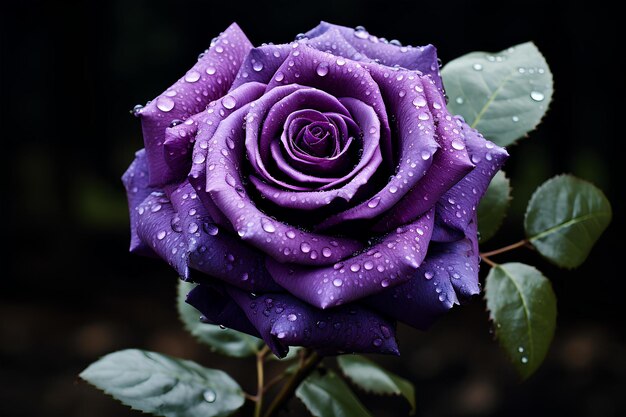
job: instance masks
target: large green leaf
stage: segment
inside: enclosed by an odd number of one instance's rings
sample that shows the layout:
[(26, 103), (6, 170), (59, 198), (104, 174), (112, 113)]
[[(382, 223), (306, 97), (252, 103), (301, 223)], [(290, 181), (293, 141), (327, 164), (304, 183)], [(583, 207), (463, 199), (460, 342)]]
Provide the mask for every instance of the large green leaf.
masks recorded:
[(345, 382), (333, 372), (329, 370), (322, 374), (318, 371), (314, 372), (302, 382), (296, 391), (296, 395), (304, 404), (312, 415), (316, 417), (372, 417), (369, 412), (358, 399)]
[(208, 345), (215, 352), (225, 355), (235, 357), (245, 357), (255, 355), (258, 351), (262, 341), (255, 337), (230, 329), (223, 329), (216, 325), (202, 323), (199, 319), (199, 313), (196, 309), (185, 302), (186, 296), (196, 284), (180, 281), (178, 287), (177, 307), (179, 315), (187, 330), (200, 341)]
[(611, 205), (601, 190), (589, 183), (569, 175), (560, 175), (549, 180), (539, 187), (529, 201), (524, 222), (527, 237), (533, 246), (546, 258), (560, 267), (574, 268), (582, 264), (589, 254), (594, 244), (610, 222), (612, 215)]
[(396, 395), (400, 395), (404, 396), (411, 406), (411, 414), (414, 414), (416, 409), (415, 392), (414, 387), (411, 382), (388, 371), (363, 356), (357, 355), (342, 355), (337, 358), (338, 364), (343, 374), (351, 380), (354, 384), (368, 392), (376, 394)]
[(133, 349), (116, 352), (105, 356), (92, 364), (80, 374), (80, 377), (132, 408), (166, 417), (202, 417), (227, 416), (242, 406), (244, 398), (241, 388), (230, 376), (219, 370), (205, 368), (192, 361), (184, 360), (157, 353)]
[(478, 130), (487, 138), (502, 146), (509, 145), (525, 135), (536, 127), (547, 110), (553, 92), (552, 75), (544, 58), (534, 44), (530, 42), (521, 44), (498, 53), (473, 52), (449, 62), (442, 70), (442, 76), (449, 99), (448, 108), (454, 113), (463, 116), (470, 125)]
[(481, 243), (485, 242), (495, 235), (502, 223), (511, 200), (511, 189), (509, 179), (505, 176), (504, 172), (500, 171), (493, 178), (485, 194), (480, 202), (477, 210), (478, 222)]
[(485, 295), (490, 316), (495, 326), (495, 335), (520, 374), (524, 379), (530, 376), (541, 364), (547, 352), (554, 334), (556, 322), (556, 299), (550, 283), (538, 270), (533, 267), (520, 263), (506, 263), (492, 268), (487, 276)]

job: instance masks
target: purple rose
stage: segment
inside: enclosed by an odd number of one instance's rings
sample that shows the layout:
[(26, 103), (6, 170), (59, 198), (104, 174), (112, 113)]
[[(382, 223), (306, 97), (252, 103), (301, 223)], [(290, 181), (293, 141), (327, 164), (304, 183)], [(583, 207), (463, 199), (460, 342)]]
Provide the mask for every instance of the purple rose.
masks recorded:
[(278, 356), (285, 355), (290, 345), (308, 346), (326, 353), (349, 352), (399, 353), (394, 335), (396, 319), (421, 329), (427, 327), (437, 316), (479, 292), (476, 205), (508, 155), (447, 110), (434, 46), (406, 47), (374, 37), (364, 30), (322, 23), (293, 43), (254, 48), (235, 23), (219, 36), (181, 79), (136, 113), (141, 119), (145, 145), (123, 177), (130, 205), (133, 252), (156, 255), (168, 261), (183, 278), (200, 283), (187, 298), (209, 321), (261, 337)]

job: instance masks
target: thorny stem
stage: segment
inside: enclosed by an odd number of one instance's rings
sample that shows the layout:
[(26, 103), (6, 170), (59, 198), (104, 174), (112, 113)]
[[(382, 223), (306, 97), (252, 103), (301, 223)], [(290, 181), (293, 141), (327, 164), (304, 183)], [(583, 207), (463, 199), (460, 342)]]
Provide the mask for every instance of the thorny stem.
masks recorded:
[(256, 356), (257, 378), (257, 392), (253, 399), (255, 402), (255, 406), (254, 417), (260, 417), (262, 409), (263, 404), (264, 382), (264, 366), (263, 362), (266, 355), (269, 351), (269, 347), (266, 345), (258, 352)]
[(264, 415), (264, 417), (272, 417), (282, 408), (293, 395), (299, 385), (311, 372), (315, 370), (322, 358), (315, 352), (312, 352), (303, 362), (299, 368), (281, 389), (277, 396), (274, 399)]

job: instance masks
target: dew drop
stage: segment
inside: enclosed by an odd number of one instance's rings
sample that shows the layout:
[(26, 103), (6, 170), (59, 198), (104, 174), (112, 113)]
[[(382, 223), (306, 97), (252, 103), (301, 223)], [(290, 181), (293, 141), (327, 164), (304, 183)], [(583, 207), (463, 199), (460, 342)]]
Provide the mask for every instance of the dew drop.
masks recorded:
[(327, 63), (323, 62), (317, 66), (316, 72), (317, 74), (318, 75), (322, 77), (327, 75), (329, 71), (329, 68)]
[(297, 316), (296, 315), (292, 313), (287, 316), (287, 319), (292, 322), (296, 321), (297, 320)]
[(189, 224), (188, 229), (189, 233), (193, 233), (192, 234), (197, 232), (199, 228), (198, 225), (194, 222), (193, 222)]
[(224, 50), (222, 46), (220, 45), (219, 45), (215, 47), (215, 51), (218, 53), (222, 53)]
[(425, 271), (424, 277), (428, 280), (432, 279), (434, 275), (433, 274), (432, 272), (428, 271), (426, 273)]
[(421, 154), (421, 158), (426, 161), (427, 160), (431, 157), (431, 156), (430, 152), (426, 151), (422, 151)]
[(341, 66), (345, 65), (346, 62), (345, 59), (341, 58), (338, 58), (336, 62), (337, 64), (337, 65)]
[(234, 177), (229, 173), (227, 173), (225, 177), (225, 179), (226, 183), (233, 187), (237, 186), (236, 185), (236, 181)]
[(426, 105), (427, 103), (425, 99), (423, 97), (419, 96), (412, 101), (412, 103), (417, 107), (422, 107)]
[(381, 286), (384, 288), (387, 288), (388, 287), (390, 283), (389, 284), (389, 280), (385, 279), (384, 278), (381, 282)]
[(311, 246), (310, 244), (306, 242), (302, 242), (300, 246), (300, 250), (304, 253), (309, 253), (311, 250)]
[(396, 186), (392, 186), (389, 188), (389, 192), (393, 194), (397, 192), (398, 188)]
[(481, 71), (483, 70), (483, 66), (481, 64), (477, 63), (476, 63), (474, 64), (473, 64), (472, 68), (477, 71)]
[(192, 83), (197, 82), (200, 78), (200, 73), (194, 70), (190, 71), (186, 74), (184, 80), (190, 83)]
[(343, 283), (343, 280), (339, 278), (335, 278), (333, 281), (333, 285), (336, 287), (341, 287)]
[(463, 104), (464, 102), (464, 101), (463, 97), (457, 97), (455, 100), (456, 103), (459, 104)]
[(276, 231), (276, 227), (275, 226), (270, 220), (266, 218), (262, 218), (261, 221), (263, 230), (268, 233), (273, 233)]
[(382, 197), (378, 196), (376, 197), (375, 197), (368, 202), (367, 205), (370, 208), (374, 208), (378, 206)]
[(241, 279), (244, 281), (247, 281), (249, 278), (249, 274), (246, 272), (245, 271), (242, 275)]
[(529, 360), (528, 361), (528, 357), (523, 356), (521, 359), (521, 361), (523, 364), (527, 364)]
[(158, 231), (157, 238), (159, 240), (163, 240), (165, 238), (166, 234), (166, 232), (164, 231), (160, 231), (159, 233)]
[(383, 340), (379, 338), (375, 338), (372, 343), (375, 347), (379, 347), (383, 344)]
[(423, 112), (425, 113), (421, 113), (418, 115), (418, 119), (423, 121), (428, 120), (429, 120), (430, 117), (429, 117), (428, 113)]
[(196, 164), (201, 164), (205, 162), (206, 158), (204, 154), (199, 152), (200, 153), (196, 153), (193, 157), (193, 162)]
[(358, 272), (360, 269), (360, 265), (355, 263), (350, 266), (350, 270), (353, 272)]
[(544, 94), (540, 92), (536, 91), (532, 91), (530, 94), (531, 99), (535, 101), (540, 102), (544, 100), (545, 98)]
[(284, 80), (284, 74), (282, 72), (278, 71), (274, 77), (275, 81), (280, 82)]
[(174, 100), (166, 96), (162, 96), (157, 99), (157, 100), (156, 104), (158, 109), (164, 112), (168, 112), (170, 111), (174, 108), (175, 104)]
[(521, 345), (519, 348), (518, 346), (518, 351), (519, 353), (523, 353), (524, 351), (524, 349)]
[(216, 68), (213, 66), (208, 66), (206, 70), (206, 73), (209, 75), (214, 75), (216, 72)]
[(371, 261), (366, 261), (363, 266), (365, 270), (372, 270), (374, 266), (374, 263)]
[(216, 225), (212, 223), (204, 223), (203, 225), (203, 229), (208, 235), (215, 236), (219, 233), (219, 229), (218, 229), (217, 225)]
[(294, 231), (292, 230), (290, 230), (285, 233), (288, 238), (293, 239), (297, 236), (296, 235)]
[(257, 61), (258, 62), (253, 63), (253, 70), (257, 72), (261, 71), (263, 69), (263, 65), (262, 63)]
[(229, 95), (226, 95), (222, 100), (222, 105), (227, 109), (233, 109), (236, 105), (236, 99), (233, 97)]
[(217, 397), (216, 392), (210, 389), (208, 389), (203, 392), (203, 397), (206, 402), (211, 403), (215, 402)]
[(452, 147), (457, 150), (463, 150), (465, 147), (464, 143), (461, 141), (457, 139), (453, 139), (451, 143)]
[(325, 247), (323, 248), (322, 249), (322, 255), (327, 258), (331, 256), (332, 254), (331, 248)]
[(518, 116), (512, 116), (512, 121), (515, 122), (519, 122), (519, 120), (520, 120)]

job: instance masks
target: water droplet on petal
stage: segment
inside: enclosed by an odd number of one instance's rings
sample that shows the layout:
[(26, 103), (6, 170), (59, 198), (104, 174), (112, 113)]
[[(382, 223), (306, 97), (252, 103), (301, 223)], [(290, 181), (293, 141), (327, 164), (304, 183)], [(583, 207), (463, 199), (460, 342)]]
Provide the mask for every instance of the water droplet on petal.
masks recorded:
[(206, 73), (209, 75), (214, 75), (216, 72), (216, 68), (213, 66), (208, 66), (206, 70)]
[(412, 103), (417, 107), (422, 107), (426, 105), (427, 103), (425, 99), (423, 97), (419, 96), (412, 101)]
[(355, 263), (350, 266), (350, 270), (353, 272), (358, 272), (360, 269), (360, 265)]
[(383, 340), (379, 338), (375, 338), (372, 343), (375, 347), (379, 347), (383, 344)]
[(384, 288), (388, 287), (390, 283), (389, 284), (389, 280), (385, 279), (384, 278), (381, 282), (381, 286)]
[(421, 113), (418, 115), (418, 119), (423, 121), (428, 120), (429, 120), (430, 117), (429, 117), (428, 113), (423, 112), (425, 113)]
[(338, 58), (336, 62), (337, 64), (337, 65), (341, 66), (345, 65), (346, 62), (345, 59), (344, 59), (340, 57), (341, 58)]
[(394, 185), (389, 188), (389, 192), (393, 194), (397, 192), (398, 189), (399, 188)]
[(253, 70), (257, 72), (261, 71), (263, 69), (263, 65), (262, 63), (257, 61), (258, 62), (253, 63)]
[(452, 147), (457, 150), (463, 150), (465, 147), (464, 143), (461, 141), (457, 139), (453, 139), (451, 143)]
[(159, 240), (163, 240), (165, 238), (166, 234), (166, 232), (164, 231), (160, 231), (159, 233), (158, 231), (157, 238)]
[(294, 231), (292, 230), (290, 230), (285, 233), (288, 238), (293, 239), (294, 239), (296, 235)]
[(292, 313), (287, 316), (287, 319), (292, 322), (297, 320), (297, 316), (296, 315)]
[(268, 233), (273, 233), (276, 231), (276, 227), (275, 226), (270, 220), (266, 218), (262, 218), (261, 221), (263, 230)]
[(236, 105), (236, 99), (233, 97), (229, 95), (226, 95), (222, 100), (222, 105), (227, 109), (233, 109)]
[(304, 253), (309, 253), (311, 250), (311, 246), (310, 244), (306, 242), (302, 242), (300, 246), (301, 251)]
[(204, 154), (199, 152), (193, 156), (193, 162), (196, 164), (201, 164), (205, 162), (206, 158)]
[(190, 71), (185, 75), (185, 81), (190, 82), (188, 83), (193, 83), (199, 80), (200, 78), (200, 73), (194, 70)]
[(168, 112), (172, 110), (174, 108), (175, 104), (174, 100), (166, 96), (162, 96), (157, 99), (156, 105), (158, 109), (164, 112)]
[(374, 266), (374, 263), (371, 261), (366, 261), (363, 266), (365, 270), (372, 270)]
[(282, 72), (278, 71), (274, 77), (275, 81), (279, 82), (283, 81), (284, 77), (284, 74)]
[(378, 196), (376, 197), (375, 197), (368, 202), (367, 205), (370, 208), (374, 208), (378, 206), (382, 197)]
[(431, 156), (430, 152), (426, 151), (422, 151), (421, 154), (421, 158), (424, 160), (428, 160)]
[(328, 258), (329, 257), (332, 255), (332, 252), (330, 248), (326, 247), (325, 246), (322, 250), (322, 254), (323, 256)]
[(204, 223), (203, 226), (203, 230), (208, 234), (212, 236), (216, 236), (219, 232), (218, 226), (212, 223)]
[(540, 92), (536, 91), (532, 91), (530, 94), (530, 97), (535, 101), (540, 102), (544, 100), (545, 98), (544, 94)]
[(192, 234), (197, 232), (199, 228), (198, 225), (194, 222), (193, 222), (189, 224), (188, 229), (189, 233), (193, 233)]
[(319, 64), (316, 70), (317, 75), (322, 76), (322, 77), (327, 75), (329, 71), (329, 68), (327, 63), (323, 62)]
[(343, 283), (342, 279), (339, 278), (335, 278), (333, 281), (333, 285), (336, 287), (341, 287)]
[(424, 274), (424, 277), (428, 280), (432, 279), (434, 275), (433, 274), (432, 272), (428, 271)]

